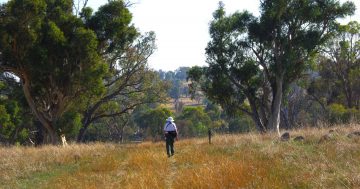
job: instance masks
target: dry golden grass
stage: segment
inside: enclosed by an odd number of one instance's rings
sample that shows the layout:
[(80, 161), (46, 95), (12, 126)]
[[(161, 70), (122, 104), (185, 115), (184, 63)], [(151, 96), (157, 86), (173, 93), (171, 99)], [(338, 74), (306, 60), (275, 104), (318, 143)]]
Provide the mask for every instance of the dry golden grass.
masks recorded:
[(321, 136), (328, 133), (330, 129), (306, 129), (290, 132), (291, 136), (303, 135), (306, 141), (300, 142), (280, 142), (276, 136), (271, 134), (265, 135), (250, 134), (238, 135), (218, 135), (213, 138), (213, 144), (209, 145), (206, 138), (182, 140), (175, 143), (176, 153), (174, 157), (167, 158), (164, 148), (164, 143), (145, 142), (140, 144), (121, 144), (100, 143), (76, 145), (72, 144), (66, 147), (50, 146), (44, 146), (39, 148), (25, 147), (0, 148), (0, 188), (137, 188), (256, 188), (360, 188), (360, 139), (345, 137), (348, 133), (360, 129), (359, 125), (335, 127), (332, 140), (322, 143), (318, 142)]

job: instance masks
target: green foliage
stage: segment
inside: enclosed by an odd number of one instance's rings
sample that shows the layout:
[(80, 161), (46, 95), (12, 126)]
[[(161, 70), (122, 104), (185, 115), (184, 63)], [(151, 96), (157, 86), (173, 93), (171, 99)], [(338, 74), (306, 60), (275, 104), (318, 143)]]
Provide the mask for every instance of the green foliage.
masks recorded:
[(244, 34), (246, 30), (247, 25), (255, 18), (247, 12), (240, 13), (236, 13), (227, 17), (222, 4), (220, 4), (218, 9), (214, 14), (214, 19), (211, 23), (210, 28), (210, 34), (212, 38), (207, 47), (206, 52), (208, 59), (209, 67), (199, 68), (201, 67), (193, 67), (189, 72), (188, 78), (192, 81), (190, 88), (191, 94), (196, 94), (197, 89), (198, 90), (204, 91), (208, 99), (215, 103), (220, 104), (225, 111), (230, 115), (237, 115), (242, 108), (240, 106), (245, 102), (246, 96), (251, 96), (256, 97), (255, 92), (260, 86), (260, 82), (261, 78), (259, 66), (255, 65), (253, 60), (245, 56), (245, 51), (241, 44), (241, 38)]
[(138, 105), (146, 103), (151, 103), (161, 101), (167, 88), (147, 66), (147, 59), (153, 52), (155, 48), (155, 35), (152, 31), (141, 36), (131, 22), (132, 16), (128, 8), (129, 4), (122, 1), (110, 1), (101, 7), (94, 14), (91, 8), (85, 7), (79, 12), (79, 10), (73, 11), (73, 0), (57, 1), (38, 0), (34, 1), (22, 0), (10, 0), (0, 8), (2, 19), (0, 19), (0, 35), (1, 71), (11, 73), (19, 77), (24, 87), (24, 94), (32, 110), (53, 140), (56, 132), (60, 129), (72, 137), (79, 128), (79, 112), (83, 113), (82, 118), (83, 127), (79, 135), (80, 140), (89, 124), (104, 118), (115, 117), (128, 113)]
[[(96, 34), (97, 38), (99, 41), (99, 49), (101, 49), (103, 54), (116, 53), (113, 55), (120, 55), (128, 43), (133, 41), (137, 37), (138, 33), (134, 26), (130, 26), (132, 16), (125, 3), (121, 0), (117, 1), (110, 1), (106, 4), (100, 7), (99, 7), (98, 11), (87, 20), (86, 19), (86, 23)], [(86, 13), (87, 9), (84, 9), (84, 13)]]
[(231, 133), (243, 133), (248, 132), (256, 130), (255, 129), (254, 125), (250, 117), (246, 116), (237, 116), (239, 117), (235, 117), (229, 120), (228, 127), (228, 131)]
[[(212, 21), (209, 28), (211, 39), (206, 49), (208, 67), (201, 68), (195, 67), (189, 71), (189, 78), (192, 82), (192, 91), (197, 88), (204, 92), (207, 98), (213, 102), (219, 104), (230, 114), (237, 115), (240, 111), (252, 116), (258, 130), (263, 131), (278, 128), (282, 95), (287, 92), (290, 85), (299, 79), (307, 68), (311, 68), (320, 47), (328, 41), (337, 25), (336, 18), (340, 18), (353, 13), (355, 9), (354, 3), (348, 2), (343, 4), (333, 1), (313, 1), (291, 0), (267, 0), (260, 3), (260, 15), (257, 19), (247, 11), (234, 13), (227, 16), (225, 12), (224, 5), (220, 3), (218, 9), (214, 12)], [(247, 102), (251, 105), (248, 109), (242, 106)]]
[(106, 124), (103, 122), (98, 122), (91, 124), (87, 130), (85, 135), (84, 136), (84, 141), (99, 141), (103, 142), (108, 141), (112, 141), (110, 137), (109, 136), (109, 132), (108, 132)]
[(330, 115), (329, 119), (330, 123), (335, 124), (349, 123), (350, 122), (356, 120), (354, 121), (359, 121), (360, 115), (360, 111), (353, 108), (352, 109), (348, 109), (344, 106), (342, 104), (338, 104), (334, 103), (334, 104), (329, 105), (329, 111)]
[(58, 129), (61, 134), (65, 134), (67, 138), (74, 139), (77, 135), (82, 125), (81, 120), (81, 116), (79, 113), (71, 111), (68, 111), (63, 114), (59, 120), (57, 120), (56, 124)]
[[(356, 70), (359, 65), (357, 60), (351, 62), (350, 55), (354, 53), (358, 58), (360, 54), (356, 50), (352, 53), (346, 46), (350, 44), (355, 48), (354, 43), (355, 39), (358, 39), (358, 34), (353, 35), (348, 32), (345, 32), (344, 28), (348, 28), (350, 24), (344, 25), (337, 25), (336, 29), (332, 30), (334, 37), (322, 46), (323, 49), (316, 58), (316, 62), (314, 70), (308, 71), (308, 75), (297, 82), (299, 86), (307, 89), (305, 98), (300, 99), (301, 107), (296, 109), (302, 112), (298, 115), (300, 120), (294, 120), (297, 124), (304, 125), (317, 125), (317, 123), (322, 123), (330, 121), (332, 123), (342, 123), (341, 119), (336, 110), (337, 108), (330, 108), (333, 104), (342, 105), (346, 109), (351, 109), (348, 104), (352, 104), (355, 109), (359, 98), (358, 88), (359, 82), (357, 82), (359, 76), (356, 72)], [(348, 53), (341, 53), (344, 49)], [(350, 42), (352, 38), (353, 42)]]
[(312, 82), (318, 84), (311, 86), (312, 90), (310, 92), (315, 95), (325, 97), (326, 101), (330, 103), (335, 103), (342, 104), (349, 109), (354, 108), (359, 109), (360, 105), (360, 79), (360, 50), (360, 24), (356, 20), (345, 25), (338, 25), (335, 31), (332, 40), (328, 42), (324, 48), (324, 50), (318, 60), (318, 70), (321, 77)]
[(9, 142), (13, 142), (17, 141), (22, 142), (26, 139), (27, 139), (28, 134), (28, 130), (26, 128), (22, 128), (21, 125), (23, 121), (23, 117), (22, 119), (21, 114), (20, 108), (17, 102), (12, 100), (6, 100), (0, 102), (0, 140), (2, 141)]
[(203, 107), (199, 106), (195, 107), (185, 107), (182, 112), (178, 119), (180, 123), (181, 121), (186, 124), (178, 124), (180, 134), (185, 135), (194, 136), (205, 135), (207, 132), (208, 128), (211, 128), (212, 124), (211, 120), (208, 114), (205, 112)]
[(63, 113), (67, 111), (71, 104), (77, 102), (85, 96), (98, 95), (104, 92), (103, 77), (107, 70), (107, 66), (102, 60), (97, 48), (99, 42), (94, 31), (88, 28), (85, 24), (82, 19), (73, 14), (72, 8), (74, 3), (70, 0), (60, 1), (55, 1), (37, 0), (33, 1), (23, 0), (11, 0), (2, 6), (0, 10), (2, 17), (0, 21), (0, 34), (1, 70), (12, 73), (20, 79), (23, 85), (24, 93), (30, 107), (40, 121), (51, 137), (52, 142), (55, 143), (55, 131), (59, 128), (55, 128), (55, 122), (60, 118)]
[(2, 120), (0, 124), (0, 141), (10, 144), (14, 144), (16, 142), (23, 144), (28, 141), (28, 137), (31, 137), (30, 131), (34, 131), (32, 122), (34, 117), (28, 112), (30, 111), (24, 98), (20, 84), (13, 75), (5, 73), (0, 75), (0, 106), (2, 106), (2, 112), (0, 116)]
[(160, 102), (164, 100), (165, 93), (168, 87), (164, 82), (160, 81), (156, 74), (152, 70), (148, 68), (147, 60), (153, 52), (155, 48), (155, 32), (150, 32), (140, 35), (131, 23), (132, 16), (128, 9), (127, 5), (122, 1), (112, 1), (103, 6), (93, 15), (87, 18), (86, 25), (95, 32), (99, 43), (97, 47), (98, 51), (102, 58), (109, 68), (106, 76), (101, 81), (106, 86), (104, 92), (97, 96), (92, 96), (86, 99), (85, 106), (86, 110), (83, 111), (83, 126), (80, 131), (78, 137), (78, 141), (83, 140), (84, 134), (88, 126), (93, 123), (104, 119), (111, 118), (117, 119), (129, 113), (138, 106), (149, 103)]
[(22, 128), (18, 134), (16, 141), (19, 142), (23, 143), (22, 144), (26, 141), (27, 141), (30, 135), (29, 129), (25, 128), (23, 130)]
[(206, 112), (209, 116), (212, 121), (218, 120), (221, 119), (222, 113), (222, 112), (221, 108), (217, 105), (210, 102), (209, 101), (206, 105), (205, 110)]
[(148, 109), (144, 111), (140, 115), (136, 117), (135, 121), (139, 126), (142, 129), (155, 139), (157, 138), (155, 137), (161, 136), (163, 132), (163, 128), (167, 118), (172, 115), (171, 111), (167, 108), (159, 106), (153, 109)]
[(8, 126), (12, 124), (8, 122), (10, 122), (10, 115), (8, 114), (6, 109), (5, 106), (1, 105), (0, 108), (0, 113), (1, 117), (0, 118), (0, 122), (2, 126), (3, 130), (4, 129), (8, 127), (10, 127)]
[(180, 67), (174, 71), (169, 71), (165, 72), (161, 70), (159, 71), (158, 72), (160, 79), (161, 79), (167, 82), (170, 87), (168, 91), (168, 96), (169, 96), (174, 99), (178, 99), (185, 96), (187, 97), (189, 92), (189, 88), (186, 82), (188, 75), (189, 67)]

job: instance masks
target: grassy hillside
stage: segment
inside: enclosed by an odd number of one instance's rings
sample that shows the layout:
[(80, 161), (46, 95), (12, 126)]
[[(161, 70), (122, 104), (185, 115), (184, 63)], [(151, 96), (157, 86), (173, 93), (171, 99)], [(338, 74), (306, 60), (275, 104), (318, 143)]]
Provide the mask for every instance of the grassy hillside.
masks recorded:
[(164, 143), (156, 143), (146, 142), (139, 144), (95, 144), (71, 145), (64, 147), (45, 146), (40, 148), (22, 147), (0, 148), (0, 188), (137, 188), (263, 188), (358, 188), (360, 184), (360, 137), (348, 138), (347, 134), (360, 129), (359, 125), (336, 127), (329, 140), (319, 143), (321, 136), (328, 133), (330, 129), (311, 129), (291, 132), (292, 137), (296, 135), (301, 135), (305, 137), (305, 141), (301, 142), (290, 141), (282, 142), (272, 135), (258, 135), (254, 134), (217, 136), (213, 137), (213, 144), (208, 144), (207, 138), (176, 141), (176, 155), (167, 159), (164, 148)]
[[(196, 100), (192, 99), (189, 97), (182, 97), (177, 100), (182, 103), (183, 103), (184, 108), (186, 106), (204, 106), (203, 103), (202, 105), (200, 100), (200, 105)], [(173, 111), (175, 111), (175, 100), (173, 99), (169, 99), (171, 100), (167, 103), (162, 105), (164, 105), (164, 107), (168, 108)]]

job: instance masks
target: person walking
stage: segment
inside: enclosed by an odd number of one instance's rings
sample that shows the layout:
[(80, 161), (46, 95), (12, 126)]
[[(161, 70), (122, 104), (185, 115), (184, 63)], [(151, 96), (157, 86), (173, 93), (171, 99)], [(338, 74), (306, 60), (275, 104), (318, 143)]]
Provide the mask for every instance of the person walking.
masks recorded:
[(174, 150), (174, 140), (177, 139), (178, 132), (177, 129), (175, 122), (174, 124), (174, 120), (172, 117), (168, 117), (166, 121), (166, 123), (164, 127), (164, 133), (166, 141), (166, 150), (168, 157), (169, 157), (173, 156), (175, 151)]

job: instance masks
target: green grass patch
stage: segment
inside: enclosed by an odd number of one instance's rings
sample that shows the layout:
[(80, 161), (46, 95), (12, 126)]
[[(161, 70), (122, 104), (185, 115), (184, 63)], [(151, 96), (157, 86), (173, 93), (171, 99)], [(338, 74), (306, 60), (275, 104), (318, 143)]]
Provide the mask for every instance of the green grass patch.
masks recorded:
[(29, 174), (24, 178), (17, 178), (16, 181), (14, 188), (22, 188), (26, 189), (37, 188), (43, 188), (44, 185), (51, 180), (65, 174), (71, 174), (73, 173), (80, 168), (79, 164), (68, 164), (66, 165), (55, 165), (48, 167), (46, 171), (33, 172)]

